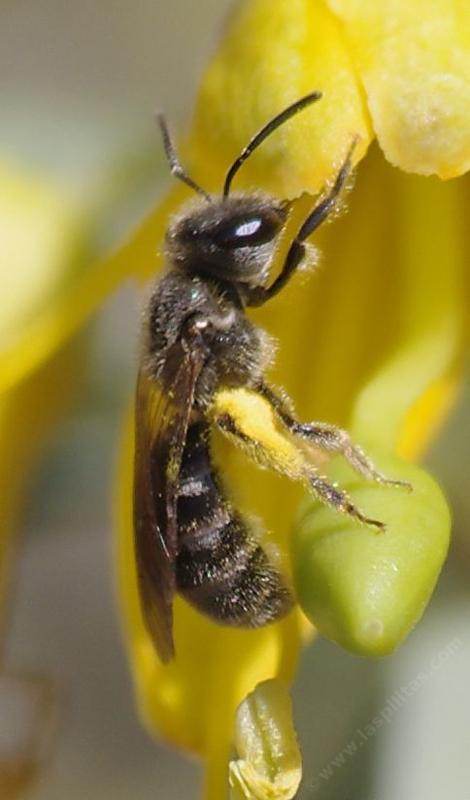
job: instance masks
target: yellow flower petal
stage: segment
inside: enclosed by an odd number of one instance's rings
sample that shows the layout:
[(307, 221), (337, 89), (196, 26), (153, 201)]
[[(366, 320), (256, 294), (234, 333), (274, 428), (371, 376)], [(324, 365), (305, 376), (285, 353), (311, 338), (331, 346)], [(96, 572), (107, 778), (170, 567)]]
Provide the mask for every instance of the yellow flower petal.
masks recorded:
[[(13, 344), (24, 337), (30, 348), (35, 350), (39, 345), (36, 337), (27, 338), (35, 319), (46, 312), (61, 296), (64, 288), (77, 268), (77, 259), (83, 254), (82, 241), (82, 230), (79, 224), (77, 211), (67, 194), (43, 178), (29, 174), (4, 164), (0, 166), (0, 233), (2, 244), (0, 262), (0, 273), (2, 277), (2, 288), (0, 334), (0, 385), (9, 366), (14, 374), (22, 371), (22, 355)], [(15, 382), (6, 380), (1, 388), (6, 389)], [(10, 365), (6, 354), (10, 351), (11, 355)]]
[(360, 141), (355, 158), (363, 156), (371, 137), (369, 119), (362, 93), (336, 20), (320, 0), (250, 0), (244, 1), (236, 10), (219, 50), (205, 74), (199, 93), (189, 150), (194, 176), (202, 185), (218, 189), (229, 166), (258, 128), (293, 101), (313, 90), (321, 90), (325, 96), (314, 106), (304, 111), (268, 139), (250, 160), (250, 168), (244, 166), (233, 185), (263, 188), (285, 197), (293, 197), (305, 190), (318, 191), (331, 176), (355, 135), (359, 135)]
[[(76, 258), (80, 237), (76, 211), (64, 193), (43, 179), (25, 173), (3, 163), (0, 167), (0, 236), (2, 243), (0, 262), (2, 289), (0, 304), (0, 349), (4, 352), (10, 342), (27, 330), (31, 321), (59, 296), (65, 283), (76, 267)], [(13, 533), (17, 523), (27, 471), (45, 436), (75, 391), (81, 376), (73, 345), (66, 355), (62, 353), (13, 391), (3, 393), (0, 398), (0, 560), (0, 607), (3, 611), (12, 557)], [(4, 365), (0, 354), (0, 373)]]
[(394, 215), (395, 236), (401, 243), (399, 256), (394, 263), (382, 264), (382, 270), (393, 268), (399, 294), (387, 317), (382, 318), (383, 327), (390, 326), (391, 338), (389, 347), (383, 350), (381, 361), (369, 374), (356, 400), (352, 425), (355, 436), (389, 448), (398, 448), (402, 454), (409, 457), (424, 445), (435, 423), (439, 422), (453, 397), (457, 365), (461, 364), (466, 344), (466, 289), (467, 257), (461, 236), (463, 231), (463, 186), (459, 183), (442, 184), (436, 179), (426, 181), (410, 176), (394, 175), (391, 186), (400, 190), (399, 203), (390, 205), (389, 213)]
[(470, 169), (470, 4), (464, 0), (355, 0), (327, 0), (327, 4), (342, 22), (346, 41), (349, 45), (351, 56), (364, 84), (375, 131), (387, 158), (395, 165), (405, 170), (425, 175), (436, 174), (445, 179), (459, 175)]
[(58, 292), (64, 278), (64, 263), (70, 252), (71, 241), (77, 232), (71, 221), (73, 217), (72, 209), (61, 193), (44, 181), (19, 171), (6, 164), (0, 164), (0, 238), (2, 245), (0, 252), (0, 273), (2, 277), (2, 292), (0, 324), (0, 340), (2, 344), (15, 328), (23, 327), (39, 307), (47, 305)]
[[(84, 253), (85, 217), (57, 187), (53, 188), (43, 180), (5, 170), (0, 175), (3, 182), (0, 198), (0, 220), (2, 235), (8, 244), (1, 270), (9, 282), (8, 302), (5, 306), (5, 322), (0, 328), (0, 394), (13, 387), (54, 354), (125, 279), (133, 277), (141, 280), (156, 272), (160, 264), (158, 249), (161, 244), (169, 213), (178, 207), (188, 191), (178, 186), (169, 194), (167, 200), (134, 231), (126, 242), (108, 256), (96, 262)], [(20, 226), (24, 215), (24, 227)], [(18, 275), (9, 276), (10, 271)]]

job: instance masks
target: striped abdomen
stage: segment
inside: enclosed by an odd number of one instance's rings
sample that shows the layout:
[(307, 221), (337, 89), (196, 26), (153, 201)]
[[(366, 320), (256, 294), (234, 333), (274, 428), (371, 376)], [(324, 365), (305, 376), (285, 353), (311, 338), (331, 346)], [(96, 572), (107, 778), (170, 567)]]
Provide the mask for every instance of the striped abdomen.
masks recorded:
[(181, 466), (177, 509), (178, 521), (178, 553), (176, 563), (176, 577), (177, 589), (189, 602), (203, 613), (225, 624), (244, 627), (259, 627), (280, 617), (290, 609), (293, 601), (278, 569), (270, 562), (266, 553), (251, 531), (247, 522), (225, 497), (214, 466), (211, 461), (208, 439), (210, 430), (205, 422), (192, 423), (189, 429)]

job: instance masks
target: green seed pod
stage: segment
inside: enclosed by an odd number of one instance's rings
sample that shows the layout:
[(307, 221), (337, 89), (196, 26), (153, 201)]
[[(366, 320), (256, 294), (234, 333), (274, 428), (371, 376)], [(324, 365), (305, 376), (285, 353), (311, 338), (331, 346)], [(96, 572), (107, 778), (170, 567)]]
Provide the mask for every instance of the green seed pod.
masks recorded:
[(367, 656), (382, 656), (390, 653), (398, 647), (421, 617), (435, 585), (448, 549), (451, 519), (449, 510), (441, 490), (435, 482), (423, 469), (388, 455), (376, 458), (378, 464), (388, 477), (411, 482), (413, 491), (369, 482), (354, 474), (344, 460), (336, 457), (329, 465), (328, 476), (348, 492), (353, 502), (367, 517), (384, 522), (387, 526), (384, 532), (357, 523), (351, 518), (324, 506), (310, 497), (302, 504), (292, 540), (294, 577), (298, 598), (304, 612), (321, 633), (354, 653)]

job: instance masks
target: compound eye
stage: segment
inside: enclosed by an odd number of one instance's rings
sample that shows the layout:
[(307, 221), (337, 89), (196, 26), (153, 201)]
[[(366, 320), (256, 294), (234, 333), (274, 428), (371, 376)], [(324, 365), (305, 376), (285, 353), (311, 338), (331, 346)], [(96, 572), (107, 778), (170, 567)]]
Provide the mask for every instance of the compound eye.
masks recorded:
[(218, 246), (229, 249), (233, 249), (241, 247), (253, 247), (271, 241), (275, 236), (279, 230), (281, 222), (273, 216), (268, 217), (257, 215), (228, 221), (218, 226), (213, 235), (213, 239)]

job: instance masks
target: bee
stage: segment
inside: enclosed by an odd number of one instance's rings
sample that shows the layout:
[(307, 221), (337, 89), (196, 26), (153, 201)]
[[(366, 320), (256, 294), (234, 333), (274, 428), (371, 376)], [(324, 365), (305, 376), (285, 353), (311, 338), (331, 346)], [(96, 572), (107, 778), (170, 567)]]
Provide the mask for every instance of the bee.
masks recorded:
[(166, 271), (153, 288), (144, 317), (141, 362), (137, 380), (135, 414), (134, 534), (138, 581), (144, 621), (163, 663), (174, 657), (172, 605), (176, 591), (203, 614), (224, 625), (254, 628), (276, 621), (291, 609), (295, 598), (272, 553), (263, 544), (252, 523), (231, 501), (211, 454), (211, 431), (218, 428), (257, 462), (304, 483), (320, 500), (364, 523), (383, 529), (382, 523), (368, 518), (352, 504), (346, 493), (318, 473), (302, 444), (309, 443), (327, 452), (340, 452), (362, 476), (384, 483), (399, 484), (381, 474), (345, 431), (326, 423), (301, 423), (293, 414), (287, 397), (271, 388), (265, 376), (273, 356), (273, 343), (269, 335), (250, 321), (245, 310), (272, 300), (286, 285), (306, 257), (306, 241), (336, 207), (339, 194), (351, 170), (354, 141), (335, 178), (295, 233), (277, 276), (270, 281), (270, 265), (289, 216), (290, 202), (259, 192), (231, 192), (232, 181), (245, 160), (270, 135), (300, 111), (321, 98), (321, 92), (311, 92), (271, 119), (249, 142), (228, 170), (220, 197), (209, 194), (186, 173), (179, 160), (163, 116), (158, 117), (165, 153), (172, 173), (200, 196), (170, 221), (165, 240)]

